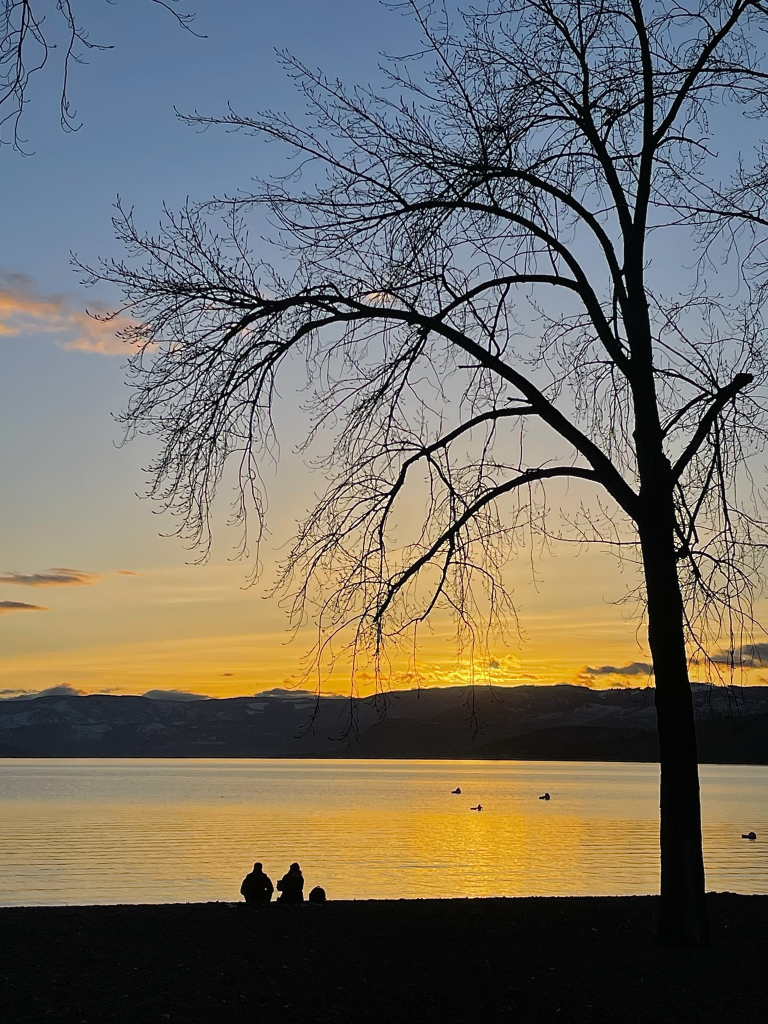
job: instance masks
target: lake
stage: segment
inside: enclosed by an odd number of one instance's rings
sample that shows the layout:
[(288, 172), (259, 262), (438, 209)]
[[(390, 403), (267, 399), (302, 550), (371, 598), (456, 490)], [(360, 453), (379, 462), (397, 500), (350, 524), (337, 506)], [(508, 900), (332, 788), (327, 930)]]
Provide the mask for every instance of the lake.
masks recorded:
[[(0, 905), (186, 902), (239, 900), (239, 882), (257, 859), (275, 881), (295, 859), (301, 863), (308, 889), (319, 883), (337, 899), (654, 893), (658, 891), (658, 766), (651, 764), (546, 762), (311, 760), (0, 759)], [(707, 888), (745, 893), (768, 893), (768, 767), (707, 765), (701, 767)], [(756, 843), (740, 839), (748, 830), (758, 834)]]

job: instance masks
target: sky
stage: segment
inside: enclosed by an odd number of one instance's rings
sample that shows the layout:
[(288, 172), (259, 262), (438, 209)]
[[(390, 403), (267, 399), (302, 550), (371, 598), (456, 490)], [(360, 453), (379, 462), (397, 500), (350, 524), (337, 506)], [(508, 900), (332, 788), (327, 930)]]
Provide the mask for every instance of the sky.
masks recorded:
[[(86, 65), (73, 68), (69, 92), (81, 126), (77, 132), (62, 132), (55, 95), (60, 83), (55, 59), (34, 81), (21, 131), (28, 156), (4, 147), (0, 152), (0, 559), (0, 693), (9, 696), (64, 685), (86, 692), (141, 693), (151, 689), (181, 689), (218, 696), (240, 695), (284, 685), (306, 685), (304, 656), (312, 638), (305, 632), (292, 641), (284, 613), (259, 584), (248, 586), (252, 565), (235, 558), (238, 537), (226, 528), (226, 499), (217, 513), (211, 557), (204, 566), (170, 533), (174, 527), (141, 495), (153, 446), (143, 439), (123, 447), (115, 416), (125, 405), (124, 348), (110, 329), (85, 314), (110, 308), (115, 296), (101, 288), (85, 290), (71, 266), (71, 252), (86, 263), (120, 253), (111, 226), (112, 205), (118, 195), (146, 228), (157, 224), (162, 208), (235, 190), (253, 177), (283, 170), (285, 154), (241, 136), (192, 130), (178, 121), (173, 110), (221, 113), (229, 101), (241, 112), (273, 107), (301, 116), (301, 105), (274, 52), (283, 49), (348, 81), (375, 81), (382, 52), (408, 52), (415, 38), (412, 24), (372, 0), (215, 0), (185, 0), (182, 10), (196, 10), (195, 35), (183, 31), (161, 7), (146, 0), (80, 0), (78, 14), (92, 41), (114, 47), (88, 52)], [(520, 642), (494, 651), (484, 674), (499, 684), (585, 682), (594, 685), (646, 685), (648, 654), (641, 622), (623, 598), (636, 580), (609, 555), (563, 549), (544, 553), (533, 568), (527, 556), (512, 568), (510, 580), (523, 627)], [(272, 532), (261, 551), (266, 583), (294, 522), (311, 502), (318, 484), (299, 457), (291, 453), (290, 407), (284, 412), (285, 458), (278, 469), (269, 468)], [(458, 659), (447, 627), (438, 622), (418, 650), (419, 680), (441, 686), (467, 680), (467, 663)], [(326, 692), (344, 692), (350, 680), (342, 672), (323, 683)], [(393, 684), (412, 685), (415, 677), (400, 664)]]

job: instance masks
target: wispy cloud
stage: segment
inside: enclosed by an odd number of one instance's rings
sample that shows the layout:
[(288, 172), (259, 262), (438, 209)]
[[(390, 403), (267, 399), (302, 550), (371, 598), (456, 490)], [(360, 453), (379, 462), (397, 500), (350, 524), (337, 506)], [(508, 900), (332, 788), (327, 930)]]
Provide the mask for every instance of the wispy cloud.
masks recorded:
[(597, 667), (592, 667), (586, 666), (583, 671), (583, 675), (592, 677), (607, 676), (632, 677), (637, 676), (650, 676), (653, 672), (653, 668), (650, 664), (642, 662), (634, 662), (624, 666), (620, 666), (605, 665)]
[(144, 576), (144, 573), (128, 570), (116, 570), (117, 575), (133, 577), (137, 577)]
[(0, 575), (0, 584), (7, 584), (34, 587), (79, 586), (95, 584), (100, 579), (99, 575), (72, 568), (58, 567), (41, 572), (28, 574), (16, 572), (7, 572)]
[(89, 304), (88, 310), (80, 307), (71, 296), (64, 294), (41, 294), (34, 281), (26, 275), (0, 272), (0, 336), (13, 337), (29, 336), (43, 333), (56, 335), (56, 341), (64, 348), (110, 355), (126, 353), (126, 343), (115, 334), (132, 326), (132, 320), (120, 316), (108, 321), (93, 317), (104, 317), (110, 311), (102, 304), (96, 301)]
[(47, 607), (21, 602), (5, 600), (0, 602), (0, 614), (7, 614), (15, 612), (32, 611), (49, 611)]

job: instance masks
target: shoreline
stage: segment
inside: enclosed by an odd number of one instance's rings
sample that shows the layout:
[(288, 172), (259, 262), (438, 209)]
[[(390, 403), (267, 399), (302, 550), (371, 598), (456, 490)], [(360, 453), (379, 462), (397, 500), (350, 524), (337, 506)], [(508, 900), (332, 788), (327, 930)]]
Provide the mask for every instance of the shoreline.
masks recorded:
[[(14, 754), (0, 753), (0, 762), (39, 761), (160, 761), (164, 762), (185, 761), (213, 762), (230, 761), (259, 762), (263, 761), (334, 762), (344, 763), (355, 762), (454, 763), (564, 764), (595, 764), (660, 765), (658, 760), (619, 758), (526, 757), (478, 756), (473, 757), (444, 755), (414, 756), (378, 754), (374, 755), (328, 754), (288, 754), (266, 755), (232, 754), (121, 754)], [(699, 767), (768, 767), (768, 754), (761, 760), (698, 760)]]
[[(536, 903), (571, 901), (578, 903), (592, 901), (658, 901), (660, 893), (616, 894), (580, 894), (541, 895), (537, 894), (506, 896), (458, 896), (390, 897), (374, 898), (368, 897), (327, 899), (325, 906), (344, 907), (375, 907), (396, 906), (403, 908), (431, 904), (436, 906), (476, 904), (481, 905)], [(134, 910), (156, 911), (165, 908), (169, 910), (184, 908), (201, 911), (205, 908), (241, 908), (258, 913), (264, 912), (264, 906), (272, 907), (279, 906), (276, 892), (269, 904), (246, 907), (244, 900), (166, 901), (135, 903), (128, 902), (82, 903), (0, 904), (0, 925), (2, 921), (1, 915), (7, 911), (31, 911), (36, 912)], [(728, 890), (707, 890), (705, 898), (717, 900), (724, 898), (765, 900), (768, 913), (768, 893), (751, 893)], [(303, 904), (308, 906), (309, 902), (306, 897)]]
[(768, 988), (764, 957), (768, 951), (768, 895), (707, 894), (714, 945), (708, 950), (655, 950), (653, 943), (657, 896), (592, 896), (333, 901), (320, 905), (248, 907), (230, 903), (1, 907), (0, 912), (0, 1018), (7, 1024), (102, 1024), (111, 1023), (237, 1024), (255, 1021), (392, 1024), (501, 1021), (621, 1024), (756, 1024), (764, 1019)]

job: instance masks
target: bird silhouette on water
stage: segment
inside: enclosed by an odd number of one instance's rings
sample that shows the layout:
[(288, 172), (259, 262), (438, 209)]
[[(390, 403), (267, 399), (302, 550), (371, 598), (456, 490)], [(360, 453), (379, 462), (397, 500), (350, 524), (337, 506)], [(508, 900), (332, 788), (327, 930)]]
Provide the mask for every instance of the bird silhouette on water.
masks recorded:
[(482, 811), (483, 807), (482, 804), (478, 804), (478, 805), (471, 807), (470, 806), (470, 810), (477, 811)]
[(742, 834), (742, 838), (751, 841), (755, 841), (757, 837), (755, 831), (751, 831), (748, 833)]
[(552, 798), (551, 797), (548, 791), (546, 793), (540, 796), (539, 799), (542, 800), (548, 801)]
[(455, 795), (460, 795), (462, 791), (460, 787), (458, 787), (450, 792)]

